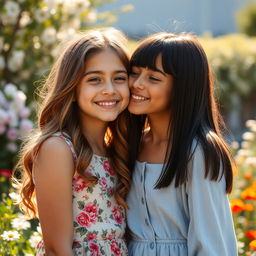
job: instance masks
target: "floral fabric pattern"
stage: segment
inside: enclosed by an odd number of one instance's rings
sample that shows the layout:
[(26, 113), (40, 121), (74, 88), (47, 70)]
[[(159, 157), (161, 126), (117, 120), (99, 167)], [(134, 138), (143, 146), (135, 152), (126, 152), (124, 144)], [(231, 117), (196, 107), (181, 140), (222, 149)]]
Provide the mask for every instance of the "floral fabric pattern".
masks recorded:
[[(126, 226), (125, 219), (125, 209), (116, 202), (113, 192), (116, 184), (117, 178), (113, 170), (112, 170), (106, 157), (99, 156), (94, 154), (90, 164), (85, 171), (97, 177), (99, 181), (93, 187), (87, 186), (86, 181), (81, 175), (75, 174), (72, 184), (73, 194), (73, 221), (74, 229), (73, 252), (75, 256), (124, 256), (128, 255), (126, 244), (123, 238)], [(75, 162), (76, 160), (76, 155), (72, 143), (67, 134), (57, 133), (53, 135), (63, 138), (67, 143), (71, 149)], [(38, 244), (37, 251), (37, 256), (45, 256), (43, 241)]]

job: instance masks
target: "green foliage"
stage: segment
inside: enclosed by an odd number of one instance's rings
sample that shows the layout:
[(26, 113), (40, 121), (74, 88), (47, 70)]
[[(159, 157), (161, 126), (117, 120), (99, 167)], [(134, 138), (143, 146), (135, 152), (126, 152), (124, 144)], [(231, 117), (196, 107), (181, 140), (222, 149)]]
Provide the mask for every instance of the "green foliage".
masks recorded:
[(238, 95), (241, 99), (245, 99), (256, 92), (256, 38), (250, 38), (240, 34), (236, 34), (232, 35), (228, 35), (215, 38), (209, 37), (202, 37), (200, 40), (208, 56), (210, 64), (213, 68), (215, 76), (216, 92), (222, 106), (227, 110), (234, 108), (231, 95)]
[(241, 32), (246, 34), (249, 36), (256, 36), (256, 3), (254, 2), (249, 2), (238, 12), (237, 17), (237, 21), (239, 28)]

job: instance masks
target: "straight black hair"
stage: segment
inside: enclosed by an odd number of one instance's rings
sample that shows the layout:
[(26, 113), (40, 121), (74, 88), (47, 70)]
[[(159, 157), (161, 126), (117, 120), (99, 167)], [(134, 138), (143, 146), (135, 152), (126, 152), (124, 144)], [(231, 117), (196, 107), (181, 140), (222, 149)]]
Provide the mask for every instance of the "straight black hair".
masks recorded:
[[(171, 113), (168, 135), (169, 139), (167, 151), (165, 157), (165, 164), (159, 178), (156, 182), (155, 188), (159, 189), (169, 186), (174, 180), (176, 188), (187, 181), (188, 173), (188, 164), (193, 155), (192, 145), (194, 141), (202, 147), (205, 163), (205, 179), (209, 176), (210, 180), (216, 181), (224, 175), (226, 182), (226, 192), (228, 193), (232, 191), (233, 173), (235, 166), (230, 150), (223, 137), (222, 132), (225, 126), (217, 107), (216, 101), (214, 96), (213, 77), (205, 52), (195, 36), (187, 33), (175, 34), (161, 32), (157, 34), (151, 35), (141, 42), (131, 57), (131, 66), (146, 67), (153, 70), (156, 70), (156, 60), (158, 56), (162, 56), (162, 65), (165, 73), (172, 75), (173, 79), (173, 86), (170, 97), (171, 101), (170, 107)], [(146, 115), (138, 115), (130, 114), (129, 134), (130, 169), (133, 169), (139, 150), (140, 143), (143, 135), (146, 119)]]

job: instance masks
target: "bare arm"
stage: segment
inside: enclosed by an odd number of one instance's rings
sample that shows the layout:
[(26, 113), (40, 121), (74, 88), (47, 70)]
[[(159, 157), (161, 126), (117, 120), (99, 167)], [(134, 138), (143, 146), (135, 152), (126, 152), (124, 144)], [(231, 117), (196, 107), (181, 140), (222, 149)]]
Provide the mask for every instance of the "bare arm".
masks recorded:
[(71, 151), (66, 143), (61, 138), (55, 137), (51, 137), (44, 142), (41, 147), (39, 152), (33, 169), (35, 182), (36, 194), (40, 221), (42, 229), (44, 243), (46, 252), (46, 256), (73, 256), (72, 250), (73, 232), (72, 205), (72, 179), (74, 172), (74, 165)]

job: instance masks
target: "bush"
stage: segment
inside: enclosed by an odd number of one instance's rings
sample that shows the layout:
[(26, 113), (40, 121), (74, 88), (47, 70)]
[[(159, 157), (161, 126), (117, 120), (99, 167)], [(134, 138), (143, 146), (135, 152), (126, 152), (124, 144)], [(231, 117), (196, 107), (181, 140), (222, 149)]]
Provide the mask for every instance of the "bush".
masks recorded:
[(237, 23), (239, 28), (242, 33), (244, 33), (249, 36), (256, 36), (256, 3), (254, 2), (248, 2), (237, 14)]

